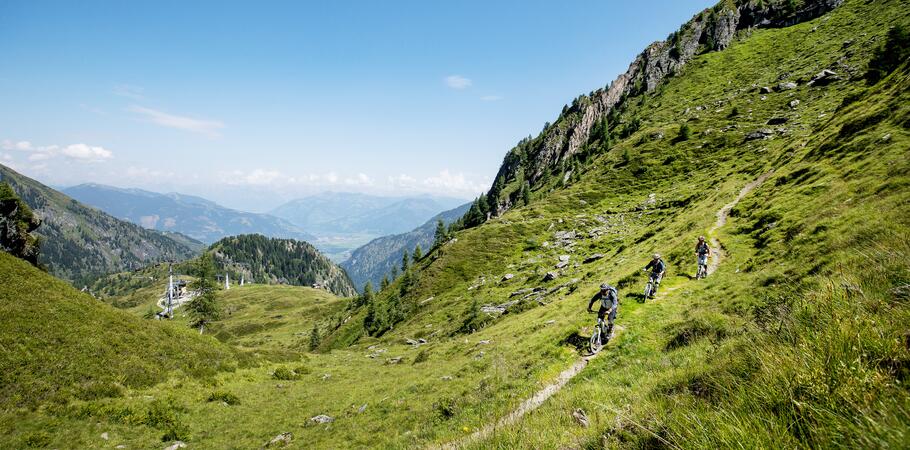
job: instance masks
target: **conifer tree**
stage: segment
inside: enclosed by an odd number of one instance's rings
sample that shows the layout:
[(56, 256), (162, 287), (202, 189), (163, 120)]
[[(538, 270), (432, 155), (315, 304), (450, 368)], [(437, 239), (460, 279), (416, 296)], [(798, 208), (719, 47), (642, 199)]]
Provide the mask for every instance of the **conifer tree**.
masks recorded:
[(448, 232), (442, 218), (437, 221), (436, 227), (433, 247), (440, 246), (448, 240)]
[(409, 252), (406, 250), (404, 251), (403, 252), (402, 257), (401, 270), (403, 273), (408, 271), (410, 266), (410, 256)]
[(316, 349), (320, 345), (321, 339), (319, 332), (318, 325), (314, 323), (310, 336), (309, 346), (309, 350), (312, 351)]
[(204, 253), (196, 262), (194, 273), (197, 279), (194, 286), (197, 295), (187, 306), (189, 312), (192, 318), (191, 326), (199, 328), (201, 335), (206, 324), (218, 319), (219, 315), (214, 278), (215, 269), (213, 259), (211, 253)]
[(414, 250), (412, 258), (414, 262), (418, 261), (419, 260), (423, 257), (422, 250), (419, 244), (417, 244)]

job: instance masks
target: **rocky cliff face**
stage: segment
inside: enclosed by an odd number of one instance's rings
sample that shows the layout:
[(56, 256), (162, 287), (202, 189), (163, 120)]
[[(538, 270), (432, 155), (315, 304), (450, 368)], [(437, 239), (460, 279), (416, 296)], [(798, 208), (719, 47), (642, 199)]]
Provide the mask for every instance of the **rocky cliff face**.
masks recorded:
[(714, 7), (704, 10), (663, 41), (654, 42), (635, 58), (625, 73), (621, 74), (607, 87), (579, 97), (565, 109), (556, 123), (545, 128), (537, 138), (523, 141), (506, 156), (488, 196), (494, 203), (490, 208), (498, 215), (509, 209), (514, 202), (517, 192), (500, 196), (502, 187), (517, 180), (524, 180), (534, 186), (545, 173), (567, 158), (578, 153), (590, 139), (597, 124), (630, 98), (651, 93), (667, 78), (677, 73), (694, 57), (703, 53), (722, 50), (729, 46), (739, 30), (758, 27), (784, 27), (816, 18), (841, 5), (844, 0), (723, 0)]

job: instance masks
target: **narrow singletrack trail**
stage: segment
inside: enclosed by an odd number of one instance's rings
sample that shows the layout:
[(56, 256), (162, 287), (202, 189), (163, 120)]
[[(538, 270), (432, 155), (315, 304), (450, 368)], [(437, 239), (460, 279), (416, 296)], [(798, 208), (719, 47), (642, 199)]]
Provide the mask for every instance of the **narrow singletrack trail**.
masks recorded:
[[(532, 396), (526, 399), (514, 410), (507, 415), (494, 422), (487, 424), (470, 435), (455, 441), (431, 447), (432, 449), (447, 450), (456, 450), (490, 437), (496, 430), (517, 423), (525, 414), (536, 409), (552, 396), (561, 390), (570, 380), (576, 376), (588, 365), (589, 361), (605, 350), (597, 354), (584, 356), (558, 375), (556, 379), (539, 390)], [(717, 230), (725, 225), (730, 212), (735, 207), (739, 201), (764, 182), (774, 171), (769, 171), (744, 186), (733, 201), (723, 206), (716, 214), (716, 222), (708, 232), (709, 240), (712, 250), (712, 257), (708, 267), (708, 274), (715, 272), (722, 259), (726, 256), (716, 235)], [(673, 286), (662, 292), (665, 296), (667, 292), (672, 292), (680, 287)], [(614, 338), (620, 334), (622, 327), (617, 325)]]
[(718, 210), (716, 214), (716, 222), (708, 232), (709, 243), (711, 250), (711, 258), (708, 264), (707, 271), (709, 275), (715, 272), (719, 266), (720, 262), (726, 255), (721, 244), (716, 235), (716, 231), (725, 225), (729, 216), (730, 211), (737, 205), (739, 201), (764, 182), (773, 172), (773, 170), (763, 174), (758, 178), (747, 184), (742, 188), (735, 199)]

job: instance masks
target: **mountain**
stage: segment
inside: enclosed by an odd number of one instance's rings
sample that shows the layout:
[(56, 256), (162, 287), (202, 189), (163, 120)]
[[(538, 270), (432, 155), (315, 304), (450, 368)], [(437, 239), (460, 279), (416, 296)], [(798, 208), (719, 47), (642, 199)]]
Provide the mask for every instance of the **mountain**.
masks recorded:
[(63, 189), (64, 193), (82, 202), (102, 210), (114, 216), (151, 229), (181, 233), (205, 243), (212, 243), (224, 237), (241, 234), (257, 233), (272, 237), (291, 238), (301, 240), (314, 240), (313, 236), (285, 220), (270, 215), (243, 212), (223, 207), (211, 201), (199, 197), (175, 193), (161, 194), (138, 189), (124, 189), (96, 184), (84, 184)]
[[(52, 398), (34, 408), (0, 408), (0, 447), (105, 448), (161, 448), (179, 438), (190, 448), (743, 448), (905, 448), (910, 421), (910, 350), (906, 325), (910, 319), (910, 49), (910, 12), (904, 0), (847, 0), (829, 12), (826, 0), (725, 0), (695, 17), (707, 30), (731, 18), (758, 26), (722, 28), (735, 31), (723, 49), (716, 47), (717, 30), (698, 38), (700, 50), (653, 87), (625, 97), (574, 154), (536, 164), (544, 137), (579, 133), (570, 113), (521, 146), (512, 165), (516, 179), (501, 178), (471, 218), (384, 289), (348, 300), (309, 298), (307, 289), (260, 285), (217, 292), (225, 314), (210, 327), (239, 352), (240, 368), (203, 380), (177, 366), (167, 382), (124, 389), (102, 387), (88, 394)], [(34, 373), (49, 381), (57, 365), (72, 370), (49, 343), (29, 341), (43, 311), (16, 316), (0, 327), (5, 370), (18, 370), (11, 390), (31, 389)], [(585, 311), (604, 282), (616, 286), (620, 300), (614, 335), (596, 355), (587, 348), (597, 317)], [(16, 272), (8, 281), (0, 264), (0, 294), (24, 279), (26, 294), (0, 297), (0, 308), (28, 307), (48, 295), (39, 272)], [(653, 300), (641, 294), (648, 278), (641, 270), (657, 251), (669, 266)], [(696, 280), (695, 241), (704, 234), (713, 250), (707, 278)], [(73, 311), (48, 323), (56, 333), (89, 320)], [(147, 337), (147, 342), (175, 344), (185, 335)], [(104, 342), (88, 341), (79, 351), (107, 350)], [(66, 345), (60, 355), (68, 358), (75, 346)], [(148, 359), (170, 362), (166, 353)], [(592, 52), (606, 43), (590, 42)]]
[(424, 196), (403, 198), (399, 197), (383, 197), (352, 193), (337, 193), (329, 192), (291, 201), (274, 209), (269, 213), (287, 220), (321, 237), (349, 234), (369, 235), (378, 236), (405, 232), (420, 225), (430, 218), (442, 211), (450, 209), (464, 202), (452, 198)]
[(59, 277), (73, 282), (77, 285), (86, 284), (101, 274), (131, 270), (159, 261), (182, 260), (194, 256), (202, 247), (201, 243), (178, 233), (166, 233), (146, 229), (134, 224), (117, 219), (103, 212), (87, 206), (36, 181), (22, 175), (5, 166), (0, 165), (0, 180), (9, 184), (42, 222), (34, 233), (41, 239), (39, 262), (47, 267), (50, 272)]
[(235, 282), (239, 282), (242, 275), (247, 281), (268, 284), (287, 284), (301, 286), (311, 286), (318, 285), (339, 296), (352, 296), (356, 294), (356, 290), (345, 272), (311, 245), (305, 242), (288, 239), (269, 238), (261, 235), (240, 235), (222, 239), (211, 246), (208, 250), (213, 253), (217, 267), (232, 274)]
[(432, 218), (422, 225), (409, 232), (377, 238), (353, 251), (350, 257), (340, 264), (348, 274), (356, 287), (361, 288), (368, 282), (372, 282), (373, 286), (379, 286), (382, 277), (390, 273), (393, 268), (401, 265), (403, 251), (413, 252), (418, 245), (425, 251), (429, 250), (434, 242), (435, 232), (437, 221), (441, 220), (447, 225), (462, 217), (472, 204), (468, 203), (451, 210), (443, 212)]

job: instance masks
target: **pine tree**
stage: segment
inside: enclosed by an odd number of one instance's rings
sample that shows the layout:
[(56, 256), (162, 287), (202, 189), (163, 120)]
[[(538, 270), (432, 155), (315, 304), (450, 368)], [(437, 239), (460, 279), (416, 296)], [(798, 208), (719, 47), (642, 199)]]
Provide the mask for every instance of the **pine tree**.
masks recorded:
[(390, 282), (388, 276), (389, 275), (384, 275), (380, 283), (380, 291), (383, 291), (389, 286)]
[(412, 258), (415, 263), (423, 257), (422, 250), (419, 244), (417, 244), (414, 250)]
[(406, 250), (404, 251), (403, 252), (402, 257), (401, 270), (403, 273), (408, 271), (410, 266), (410, 256), (409, 252)]
[(320, 346), (321, 338), (319, 332), (318, 325), (314, 323), (310, 336), (309, 346), (309, 350), (312, 351), (318, 348), (319, 344)]
[(524, 205), (529, 205), (531, 202), (531, 194), (530, 183), (526, 181), (522, 187), (521, 196)]
[(191, 326), (198, 327), (202, 335), (205, 325), (213, 321), (218, 319), (219, 315), (214, 278), (215, 269), (213, 259), (211, 253), (204, 253), (198, 260), (195, 266), (194, 274), (197, 278), (194, 287), (197, 294), (195, 298), (187, 305), (188, 310), (192, 318)]
[(445, 243), (448, 239), (448, 233), (445, 225), (442, 219), (437, 220), (433, 247), (437, 247)]

